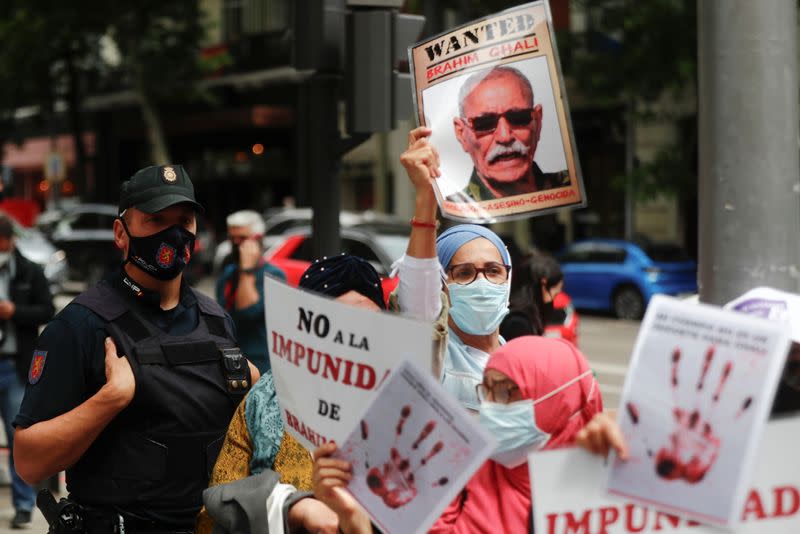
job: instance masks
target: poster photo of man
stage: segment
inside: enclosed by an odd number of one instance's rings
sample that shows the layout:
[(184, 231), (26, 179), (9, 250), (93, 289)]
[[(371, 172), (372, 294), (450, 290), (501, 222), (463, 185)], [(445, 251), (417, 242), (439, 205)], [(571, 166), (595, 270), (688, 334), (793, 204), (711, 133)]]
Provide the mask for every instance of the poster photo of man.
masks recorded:
[[(436, 137), (451, 137), (450, 142), (442, 138), (441, 146), (451, 145), (454, 140), (465, 155), (461, 158), (453, 157), (453, 172), (462, 176), (464, 185), (461, 189), (446, 196), (449, 202), (478, 202), (568, 186), (570, 182), (559, 126), (555, 113), (555, 105), (547, 73), (546, 58), (541, 57), (509, 65), (497, 65), (430, 88), (424, 93), (427, 102), (446, 101), (452, 94), (450, 85), (459, 85), (456, 114), (450, 118), (451, 126), (444, 121), (435, 121), (433, 144), (440, 146)], [(537, 147), (544, 145), (539, 157), (541, 164), (537, 162)], [(525, 75), (537, 71), (541, 76)], [(444, 122), (440, 131), (439, 122)]]
[(580, 207), (586, 205), (555, 48), (551, 38), (550, 15), (545, 2), (533, 2), (469, 23), (414, 46), (410, 51), (416, 88), (415, 101), (419, 122), (432, 129), (431, 143), (440, 151), (442, 176), (435, 182), (442, 214), (452, 219), (476, 222), (493, 222), (511, 218), (528, 217), (567, 207)]

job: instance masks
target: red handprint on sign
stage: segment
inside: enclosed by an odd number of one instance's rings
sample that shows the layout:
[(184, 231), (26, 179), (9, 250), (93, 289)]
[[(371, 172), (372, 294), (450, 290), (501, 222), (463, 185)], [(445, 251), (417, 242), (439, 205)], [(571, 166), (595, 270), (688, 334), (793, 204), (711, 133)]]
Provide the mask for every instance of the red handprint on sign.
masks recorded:
[[(706, 352), (696, 387), (694, 408), (688, 409), (678, 406), (677, 393), (679, 386), (679, 367), (681, 359), (681, 350), (677, 347), (672, 353), (671, 382), (674, 407), (672, 413), (676, 426), (669, 436), (668, 444), (660, 448), (655, 455), (655, 470), (659, 477), (668, 480), (682, 479), (691, 484), (699, 483), (713, 466), (719, 454), (722, 440), (715, 434), (712, 421), (715, 409), (719, 403), (725, 385), (733, 370), (733, 361), (726, 361), (722, 368), (719, 381), (713, 393), (705, 417), (702, 413), (701, 404), (706, 380), (715, 358), (715, 346), (710, 346)], [(638, 425), (640, 420), (639, 410), (635, 404), (628, 402), (625, 407), (627, 413), (634, 426)], [(753, 398), (747, 396), (735, 417), (737, 418), (752, 405)], [(644, 438), (648, 456), (653, 457), (653, 451)]]
[[(415, 465), (411, 457), (423, 444), (436, 427), (435, 421), (427, 422), (411, 445), (411, 451), (408, 457), (404, 457), (397, 445), (402, 438), (405, 424), (412, 411), (410, 405), (405, 405), (401, 410), (400, 417), (397, 423), (394, 443), (389, 452), (389, 459), (380, 466), (370, 467), (368, 458), (366, 462), (367, 469), (366, 482), (371, 491), (382, 499), (387, 506), (394, 509), (404, 506), (416, 497), (417, 491), (415, 480), (415, 473), (444, 449), (444, 443), (440, 440), (435, 442), (428, 452)], [(361, 420), (361, 436), (364, 441), (369, 440), (369, 429), (366, 421)], [(441, 477), (432, 485), (441, 486), (448, 483), (448, 477)]]

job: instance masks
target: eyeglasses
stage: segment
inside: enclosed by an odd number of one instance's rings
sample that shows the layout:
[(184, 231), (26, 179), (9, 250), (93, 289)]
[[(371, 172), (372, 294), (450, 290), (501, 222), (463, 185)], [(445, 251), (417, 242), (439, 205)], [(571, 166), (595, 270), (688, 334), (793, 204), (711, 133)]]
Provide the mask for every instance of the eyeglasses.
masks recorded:
[(488, 401), (503, 404), (507, 404), (509, 403), (513, 393), (519, 390), (519, 388), (514, 382), (507, 380), (503, 381), (497, 382), (490, 387), (484, 383), (476, 384), (476, 392), (480, 402)]
[(474, 264), (468, 263), (454, 265), (448, 268), (447, 272), (451, 276), (452, 281), (460, 285), (468, 285), (475, 281), (479, 273), (483, 273), (485, 278), (490, 282), (498, 285), (505, 283), (508, 279), (510, 266), (494, 262), (488, 262), (481, 268), (476, 267)]
[(524, 109), (516, 109), (508, 110), (502, 113), (486, 113), (475, 117), (465, 118), (472, 130), (479, 134), (488, 134), (493, 132), (496, 128), (501, 117), (504, 117), (508, 123), (513, 128), (518, 128), (527, 127), (533, 121), (533, 108), (528, 108)]

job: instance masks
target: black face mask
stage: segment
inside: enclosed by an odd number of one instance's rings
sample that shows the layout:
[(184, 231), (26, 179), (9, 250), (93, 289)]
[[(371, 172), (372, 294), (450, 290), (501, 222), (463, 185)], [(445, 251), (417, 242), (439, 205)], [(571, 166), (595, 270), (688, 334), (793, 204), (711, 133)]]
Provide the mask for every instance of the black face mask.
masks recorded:
[(135, 265), (154, 278), (164, 281), (173, 280), (183, 271), (189, 262), (194, 247), (195, 235), (179, 225), (173, 225), (157, 233), (147, 236), (136, 237), (131, 235), (124, 220), (121, 221), (129, 239), (129, 246), (128, 255), (125, 261)]

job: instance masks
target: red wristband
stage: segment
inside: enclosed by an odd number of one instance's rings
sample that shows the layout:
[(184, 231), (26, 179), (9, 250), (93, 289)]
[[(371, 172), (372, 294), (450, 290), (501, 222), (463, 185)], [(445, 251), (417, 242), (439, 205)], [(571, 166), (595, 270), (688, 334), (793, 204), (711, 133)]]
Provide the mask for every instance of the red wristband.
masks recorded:
[(428, 228), (437, 229), (441, 223), (437, 220), (433, 222), (428, 222), (418, 221), (413, 216), (410, 221), (411, 227)]

